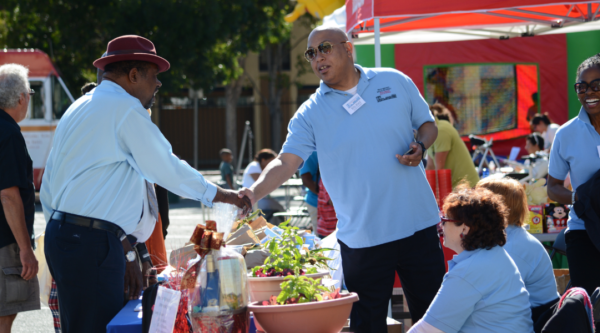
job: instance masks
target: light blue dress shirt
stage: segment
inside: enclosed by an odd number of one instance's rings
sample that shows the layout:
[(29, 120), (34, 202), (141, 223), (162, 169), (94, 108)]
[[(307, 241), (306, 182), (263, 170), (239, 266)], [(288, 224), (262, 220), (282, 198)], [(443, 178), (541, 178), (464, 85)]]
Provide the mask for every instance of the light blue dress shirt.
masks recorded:
[(510, 225), (506, 228), (507, 243), (504, 246), (505, 251), (509, 254), (517, 266), (529, 295), (529, 300), (532, 308), (545, 304), (560, 297), (557, 291), (556, 281), (554, 277), (552, 264), (547, 252), (540, 242), (522, 227)]
[(410, 78), (395, 69), (382, 68), (370, 69), (356, 65), (360, 75), (357, 92), (366, 103), (351, 115), (343, 106), (352, 96), (346, 92), (334, 90), (321, 81), (319, 89), (299, 109), (289, 123), (287, 139), (281, 152), (294, 154), (306, 161), (313, 151), (317, 150), (321, 177), (335, 207), (338, 219), (338, 238), (351, 248), (371, 247), (408, 237), (421, 230), (439, 223), (439, 213), (433, 193), (427, 181), (422, 163), (416, 167), (405, 166), (399, 163), (394, 155), (406, 153), (413, 138), (413, 129), (417, 129), (426, 122), (435, 122), (427, 104)]
[(467, 333), (491, 333), (510, 332), (529, 333), (533, 332), (533, 325), (529, 300), (529, 296), (526, 290), (516, 265), (503, 248), (498, 245), (489, 250), (481, 249), (462, 252), (449, 261), (449, 269), (443, 280), (441, 287), (425, 315), (423, 320), (446, 333), (462, 332)]
[[(589, 180), (600, 168), (600, 135), (596, 131), (590, 121), (589, 116), (585, 110), (581, 108), (579, 115), (561, 126), (557, 132), (552, 145), (549, 164), (549, 173), (552, 177), (560, 180), (564, 180), (570, 171), (571, 185), (575, 190), (581, 185)], [(585, 230), (585, 225), (583, 220), (579, 218), (571, 207), (569, 214), (567, 230)]]
[(144, 179), (157, 184), (176, 194), (201, 201), (210, 207), (216, 194), (216, 186), (205, 180), (200, 173), (172, 154), (171, 146), (151, 120), (149, 115), (140, 102), (115, 83), (105, 80), (91, 92), (80, 98), (71, 105), (57, 126), (52, 149), (45, 168), (40, 195), (46, 221), (48, 222), (54, 210), (105, 220), (117, 224), (129, 235), (134, 231), (141, 217), (145, 198), (147, 194)]

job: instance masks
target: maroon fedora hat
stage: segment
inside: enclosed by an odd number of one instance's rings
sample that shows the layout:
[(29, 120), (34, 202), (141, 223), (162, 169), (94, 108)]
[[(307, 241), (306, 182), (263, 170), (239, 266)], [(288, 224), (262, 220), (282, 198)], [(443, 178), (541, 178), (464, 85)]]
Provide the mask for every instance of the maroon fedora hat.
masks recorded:
[(94, 61), (93, 65), (101, 70), (104, 70), (106, 65), (112, 63), (122, 61), (134, 60), (150, 62), (156, 64), (160, 73), (170, 69), (170, 63), (165, 59), (157, 55), (154, 44), (149, 40), (143, 37), (135, 35), (124, 35), (111, 40), (108, 44), (106, 54), (101, 58)]

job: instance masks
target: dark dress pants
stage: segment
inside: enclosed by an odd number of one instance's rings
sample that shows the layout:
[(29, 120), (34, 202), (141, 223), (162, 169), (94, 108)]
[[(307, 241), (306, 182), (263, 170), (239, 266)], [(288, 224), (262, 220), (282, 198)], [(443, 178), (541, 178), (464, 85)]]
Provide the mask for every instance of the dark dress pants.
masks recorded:
[(574, 287), (583, 287), (587, 292), (591, 296), (595, 289), (600, 286), (600, 252), (594, 245), (585, 230), (570, 230), (565, 235), (565, 239), (567, 247), (567, 257), (572, 285)]
[(125, 260), (123, 247), (117, 236), (109, 232), (70, 224), (55, 220), (51, 220), (47, 225), (45, 240), (45, 255), (51, 273), (56, 282), (57, 287), (62, 329), (62, 333), (105, 333), (107, 325), (111, 320), (123, 307)]
[(410, 237), (372, 247), (352, 249), (339, 240), (342, 259), (345, 283), (349, 291), (358, 293), (359, 301), (353, 304), (350, 320), (351, 330), (356, 333), (387, 333), (386, 320), (389, 302), (391, 298), (396, 271), (398, 273), (413, 321), (415, 322), (422, 318), (440, 288), (445, 272), (444, 258), (436, 227), (432, 226), (417, 232)]

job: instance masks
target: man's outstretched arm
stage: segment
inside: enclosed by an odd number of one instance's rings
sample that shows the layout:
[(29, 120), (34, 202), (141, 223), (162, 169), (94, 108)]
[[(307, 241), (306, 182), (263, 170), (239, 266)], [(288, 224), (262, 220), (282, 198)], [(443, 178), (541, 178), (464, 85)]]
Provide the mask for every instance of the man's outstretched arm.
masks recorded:
[(238, 195), (241, 199), (245, 195), (249, 198), (253, 204), (275, 190), (291, 177), (299, 168), (303, 161), (299, 156), (289, 153), (282, 153), (271, 162), (270, 162), (256, 182), (248, 189), (244, 188), (240, 190)]

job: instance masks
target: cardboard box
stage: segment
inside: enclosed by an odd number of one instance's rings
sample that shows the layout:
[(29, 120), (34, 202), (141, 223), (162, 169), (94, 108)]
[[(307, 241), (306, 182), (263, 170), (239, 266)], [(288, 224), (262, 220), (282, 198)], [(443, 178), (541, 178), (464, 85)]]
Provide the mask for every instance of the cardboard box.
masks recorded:
[(570, 274), (569, 269), (553, 269), (556, 281), (557, 286), (557, 290), (560, 295), (563, 295), (570, 279)]
[(567, 227), (567, 223), (569, 211), (569, 208), (565, 205), (557, 203), (549, 203), (545, 205), (545, 210), (547, 230), (548, 233), (558, 233)]
[(527, 220), (527, 224), (529, 225), (529, 230), (528, 228), (529, 233), (534, 234), (540, 234), (544, 232), (543, 223), (544, 218), (543, 213), (543, 207), (540, 205), (533, 205), (529, 207), (529, 216)]
[(236, 245), (255, 244), (260, 243), (259, 239), (256, 236), (249, 225), (244, 225), (239, 229), (233, 233), (229, 236), (226, 242), (227, 245)]

